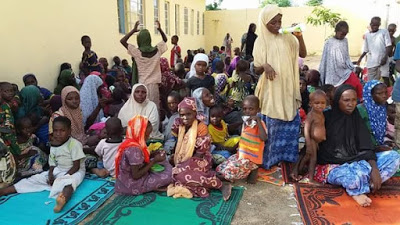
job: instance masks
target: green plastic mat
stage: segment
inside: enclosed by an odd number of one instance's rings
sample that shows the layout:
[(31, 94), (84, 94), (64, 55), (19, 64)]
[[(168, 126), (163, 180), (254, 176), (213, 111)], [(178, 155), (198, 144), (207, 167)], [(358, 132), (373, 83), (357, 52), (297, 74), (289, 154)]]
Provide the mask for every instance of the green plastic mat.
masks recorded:
[(204, 225), (208, 224), (219, 225), (226, 225), (230, 224), (235, 213), (243, 193), (243, 188), (236, 187), (232, 189), (231, 198), (227, 201), (223, 201), (222, 195), (220, 191), (211, 191), (209, 198), (195, 198), (189, 199), (179, 198), (175, 199), (167, 196), (165, 192), (152, 192), (137, 196), (117, 196), (113, 201), (108, 204), (98, 213), (94, 219), (87, 224), (91, 225), (108, 224), (114, 224), (139, 225), (143, 224), (162, 225), (190, 225), (199, 224)]

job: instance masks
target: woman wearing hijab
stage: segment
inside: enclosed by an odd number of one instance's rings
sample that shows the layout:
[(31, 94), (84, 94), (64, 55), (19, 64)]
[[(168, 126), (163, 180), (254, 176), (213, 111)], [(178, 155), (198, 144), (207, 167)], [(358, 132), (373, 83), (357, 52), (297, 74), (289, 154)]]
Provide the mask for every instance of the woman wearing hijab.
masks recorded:
[(102, 108), (105, 106), (105, 101), (99, 98), (98, 91), (99, 87), (103, 85), (103, 81), (99, 76), (95, 75), (90, 75), (85, 79), (80, 92), (80, 106), (82, 110), (83, 118), (83, 122), (86, 128), (90, 127), (94, 123), (100, 122), (100, 119), (104, 116)]
[(172, 182), (172, 167), (166, 159), (166, 153), (162, 151), (151, 154), (147, 148), (146, 141), (152, 131), (152, 126), (145, 116), (136, 115), (128, 123), (125, 140), (119, 147), (116, 155), (115, 162), (116, 181), (115, 188), (116, 193), (127, 195), (138, 195), (155, 190), (161, 187), (165, 187)]
[(127, 127), (129, 125), (128, 122), (135, 116), (140, 115), (146, 117), (152, 125), (153, 129), (150, 135), (150, 139), (163, 139), (163, 135), (159, 131), (159, 121), (160, 121), (157, 107), (154, 102), (150, 101), (147, 94), (148, 93), (148, 89), (145, 85), (141, 84), (135, 84), (132, 88), (132, 92), (130, 97), (126, 103), (122, 107), (117, 117), (122, 120), (121, 121), (123, 127)]
[(215, 81), (214, 77), (208, 74), (207, 75), (208, 65), (208, 56), (202, 53), (199, 53), (195, 55), (193, 63), (191, 65), (191, 69), (188, 74), (187, 77), (188, 81), (186, 82), (187, 92), (191, 93), (195, 90), (202, 87), (207, 89), (212, 93), (214, 93), (215, 89)]
[(256, 24), (252, 23), (251, 23), (248, 28), (248, 32), (244, 34), (243, 33), (242, 39), (241, 52), (245, 52), (245, 57), (248, 58), (253, 58), (253, 50), (255, 41), (257, 38), (258, 37), (256, 33), (255, 35), (256, 28)]
[(72, 86), (67, 86), (62, 89), (61, 94), (61, 99), (62, 105), (59, 110), (53, 113), (50, 119), (49, 126), (49, 132), (50, 136), (53, 133), (52, 128), (52, 123), (56, 117), (63, 116), (67, 117), (71, 122), (71, 136), (79, 141), (85, 146), (87, 139), (86, 135), (84, 131), (83, 118), (82, 111), (80, 107), (80, 95), (79, 91), (76, 87)]
[(359, 100), (362, 98), (362, 86), (357, 76), (354, 72), (354, 67), (349, 55), (348, 46), (348, 41), (346, 38), (349, 28), (348, 24), (344, 21), (341, 21), (336, 24), (335, 31), (335, 36), (327, 40), (325, 43), (320, 65), (319, 70), (321, 77), (320, 77), (322, 84), (330, 84), (336, 87), (340, 86), (342, 84), (349, 84), (356, 88)]
[(138, 47), (131, 44), (128, 44), (128, 40), (134, 33), (138, 32), (139, 21), (137, 21), (134, 28), (120, 40), (121, 44), (127, 49), (129, 54), (133, 57), (135, 64), (137, 68), (139, 77), (138, 82), (145, 85), (150, 91), (146, 94), (150, 100), (156, 104), (157, 108), (159, 108), (159, 84), (161, 83), (161, 79), (160, 58), (163, 53), (167, 51), (167, 38), (165, 34), (161, 28), (160, 24), (157, 20), (157, 29), (162, 37), (163, 41), (159, 42), (156, 46), (151, 46), (151, 37), (149, 31), (146, 29), (141, 30), (137, 36), (137, 41)]
[(400, 155), (394, 151), (375, 152), (368, 129), (361, 117), (356, 107), (357, 103), (357, 95), (355, 89), (349, 85), (342, 85), (336, 90), (332, 109), (324, 113), (325, 117), (326, 141), (320, 143), (318, 153), (318, 165), (316, 169), (315, 180), (325, 183), (326, 182), (335, 185), (339, 185), (345, 188), (347, 193), (359, 204), (364, 207), (371, 205), (371, 200), (366, 194), (379, 190), (382, 183), (387, 180), (396, 173), (400, 163)]
[(43, 111), (39, 105), (42, 98), (42, 97), (39, 90), (36, 86), (32, 85), (30, 85), (23, 88), (22, 88), (20, 92), (21, 104), (16, 115), (16, 119), (20, 119), (20, 118), (28, 116), (29, 114), (33, 114), (41, 119)]
[(282, 14), (280, 8), (275, 5), (268, 5), (260, 12), (259, 19), (259, 26), (261, 33), (255, 42), (253, 51), (255, 71), (260, 77), (254, 94), (260, 99), (260, 105), (262, 117), (267, 126), (268, 132), (268, 139), (265, 146), (263, 167), (268, 169), (282, 161), (296, 162), (298, 155), (298, 142), (297, 138), (300, 126), (300, 120), (298, 110), (301, 104), (301, 99), (299, 83), (299, 78), (298, 57), (306, 57), (306, 48), (301, 33), (291, 34), (281, 34), (278, 32), (281, 27)]
[(358, 105), (358, 110), (366, 125), (371, 134), (371, 138), (373, 145), (382, 150), (392, 150), (389, 146), (384, 145), (384, 138), (386, 134), (387, 108), (386, 110), (387, 93), (387, 89), (386, 85), (376, 80), (371, 80), (366, 83), (364, 87), (363, 94), (363, 98), (364, 100), (362, 104)]
[(177, 142), (175, 152), (171, 158), (175, 166), (172, 170), (173, 182), (168, 188), (167, 194), (168, 196), (189, 198), (196, 197), (208, 197), (210, 189), (218, 189), (222, 191), (224, 200), (228, 200), (231, 193), (231, 184), (225, 185), (216, 176), (215, 171), (212, 171), (212, 156), (210, 151), (211, 139), (208, 133), (207, 126), (196, 118), (197, 114), (196, 101), (194, 98), (186, 98), (178, 104), (178, 109), (180, 116), (172, 127), (172, 135), (177, 138)]
[(196, 101), (197, 113), (198, 118), (207, 125), (209, 124), (209, 120), (210, 114), (209, 116), (210, 107), (214, 106), (215, 102), (214, 97), (208, 89), (204, 88), (198, 88), (193, 92), (192, 96)]
[(16, 115), (16, 120), (20, 119), (24, 117), (29, 117), (32, 123), (35, 135), (39, 138), (39, 144), (44, 147), (48, 142), (48, 122), (49, 118), (45, 115), (40, 105), (42, 104), (43, 98), (40, 91), (35, 85), (30, 85), (23, 88), (20, 92), (21, 104)]
[(67, 86), (73, 86), (78, 89), (79, 89), (79, 87), (76, 82), (74, 73), (73, 73), (72, 69), (66, 69), (61, 72), (59, 77), (58, 79), (58, 83), (55, 89), (54, 90), (54, 94), (59, 95), (60, 95), (63, 88)]

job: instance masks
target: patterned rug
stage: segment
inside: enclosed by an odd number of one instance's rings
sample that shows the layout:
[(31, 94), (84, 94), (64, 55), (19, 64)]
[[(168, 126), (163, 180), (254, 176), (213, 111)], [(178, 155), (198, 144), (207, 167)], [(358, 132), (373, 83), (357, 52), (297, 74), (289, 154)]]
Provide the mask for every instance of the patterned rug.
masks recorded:
[(285, 183), (282, 177), (281, 168), (277, 166), (275, 166), (270, 169), (259, 168), (258, 171), (258, 176), (257, 180), (259, 181), (268, 183), (273, 184), (279, 186), (284, 186), (285, 184)]
[(48, 198), (49, 192), (46, 191), (34, 193), (16, 194), (0, 197), (0, 220), (2, 225), (15, 225), (18, 224), (31, 225), (41, 224), (39, 225), (52, 224), (61, 224), (65, 225), (70, 224), (77, 224), (92, 212), (101, 206), (114, 192), (114, 182), (102, 179), (92, 176), (87, 176), (73, 195), (71, 199), (60, 213), (54, 213), (53, 210), (55, 203), (55, 199)]
[(299, 210), (304, 224), (311, 225), (331, 225), (335, 224), (346, 225), (368, 225), (372, 224), (391, 225), (400, 224), (400, 177), (395, 177), (386, 182), (377, 193), (368, 195), (372, 200), (372, 205), (369, 207), (361, 207), (347, 194), (343, 188), (337, 187), (331, 185), (315, 186), (310, 184), (298, 183), (294, 184), (294, 188)]
[(181, 198), (175, 199), (171, 197), (167, 197), (165, 192), (152, 192), (137, 196), (117, 196), (114, 200), (109, 203), (97, 214), (93, 220), (88, 223), (89, 225), (110, 224), (139, 224), (166, 225), (170, 224), (177, 225), (191, 225), (198, 224), (205, 225), (209, 224), (216, 225), (229, 225), (235, 213), (243, 193), (243, 188), (234, 187), (232, 190), (231, 198), (227, 202), (223, 201), (221, 192), (217, 191), (212, 191), (209, 197), (204, 199), (200, 198), (187, 199)]

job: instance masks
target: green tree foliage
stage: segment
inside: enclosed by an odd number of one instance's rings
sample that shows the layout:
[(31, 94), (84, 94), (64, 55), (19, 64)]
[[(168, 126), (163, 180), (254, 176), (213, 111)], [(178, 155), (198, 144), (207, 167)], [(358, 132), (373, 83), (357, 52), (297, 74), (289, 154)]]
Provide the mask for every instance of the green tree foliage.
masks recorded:
[(213, 3), (211, 3), (207, 5), (206, 6), (206, 10), (221, 10), (220, 7), (221, 4), (223, 0), (214, 0)]
[(290, 7), (291, 5), (291, 1), (289, 0), (263, 0), (260, 5), (260, 8), (262, 8), (269, 4), (275, 4), (279, 6), (280, 7)]
[(308, 0), (306, 4), (308, 6), (319, 6), (323, 4), (323, 0)]
[(314, 26), (318, 26), (322, 25), (324, 26), (328, 25), (332, 28), (334, 28), (337, 23), (342, 20), (341, 15), (340, 13), (336, 13), (331, 11), (332, 10), (321, 6), (319, 6), (314, 8), (310, 16), (307, 17), (307, 23), (312, 25)]
[(306, 18), (307, 23), (312, 25), (315, 26), (321, 26), (321, 25), (325, 27), (325, 38), (326, 36), (326, 30), (327, 26), (331, 28), (332, 29), (334, 29), (336, 25), (339, 21), (343, 20), (340, 13), (336, 13), (331, 11), (332, 10), (321, 6), (318, 6), (313, 9), (311, 15)]

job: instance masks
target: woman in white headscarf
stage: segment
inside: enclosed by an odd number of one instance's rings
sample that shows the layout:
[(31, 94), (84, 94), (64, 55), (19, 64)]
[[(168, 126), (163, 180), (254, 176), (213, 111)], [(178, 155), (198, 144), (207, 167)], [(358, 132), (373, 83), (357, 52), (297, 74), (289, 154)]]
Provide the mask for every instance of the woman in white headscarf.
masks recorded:
[(186, 79), (188, 79), (195, 75), (196, 75), (196, 71), (195, 67), (196, 63), (200, 61), (205, 62), (206, 62), (208, 68), (209, 58), (206, 54), (202, 53), (199, 53), (195, 55), (192, 64), (191, 62), (191, 67), (189, 72), (188, 73), (186, 77)]
[(155, 103), (149, 100), (147, 93), (149, 92), (146, 86), (142, 84), (135, 84), (132, 88), (132, 92), (130, 97), (126, 103), (122, 107), (117, 117), (121, 120), (123, 127), (127, 127), (129, 121), (134, 117), (138, 115), (144, 116), (148, 119), (151, 124), (153, 128), (152, 132), (150, 135), (150, 139), (163, 139), (163, 135), (159, 131), (159, 116), (157, 107)]
[(86, 77), (80, 91), (80, 106), (82, 110), (83, 119), (86, 129), (94, 123), (100, 122), (100, 119), (105, 116), (102, 109), (102, 105), (101, 103), (105, 100), (100, 100), (98, 94), (98, 89), (103, 83), (102, 79), (96, 75), (90, 75)]
[(260, 106), (263, 119), (267, 126), (268, 132), (268, 140), (265, 146), (263, 168), (269, 168), (282, 161), (296, 162), (298, 157), (298, 143), (297, 138), (300, 126), (300, 119), (298, 114), (298, 110), (301, 104), (301, 99), (299, 83), (299, 76), (298, 57), (305, 58), (307, 54), (306, 48), (301, 33), (289, 34), (280, 34), (279, 29), (281, 28), (282, 14), (280, 8), (275, 5), (268, 5), (260, 12), (258, 24), (260, 31), (260, 35), (256, 40), (253, 51), (255, 71), (258, 75), (261, 75), (254, 94), (260, 99)]

